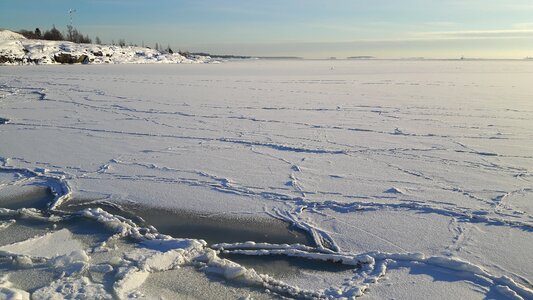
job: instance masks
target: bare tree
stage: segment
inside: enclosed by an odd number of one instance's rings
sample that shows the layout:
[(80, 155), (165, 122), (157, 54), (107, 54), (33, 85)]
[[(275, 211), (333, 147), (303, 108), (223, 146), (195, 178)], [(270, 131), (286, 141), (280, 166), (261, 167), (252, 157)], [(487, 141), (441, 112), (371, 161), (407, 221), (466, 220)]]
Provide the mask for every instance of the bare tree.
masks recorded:
[(34, 39), (35, 37), (35, 36), (34, 32), (27, 30), (22, 29), (18, 31), (18, 33), (29, 39)]
[(88, 35), (84, 35), (71, 25), (67, 25), (67, 40), (76, 43), (91, 43), (92, 41), (89, 37)]
[(70, 41), (75, 42), (75, 34), (77, 38), (77, 30), (74, 29), (72, 25), (67, 25), (67, 40)]
[(97, 35), (95, 38), (95, 42), (96, 44), (100, 44), (101, 46), (102, 43), (99, 37)]
[(53, 25), (53, 27), (51, 30), (47, 31), (43, 34), (43, 38), (46, 40), (64, 40), (64, 38), (60, 31), (56, 29), (55, 25)]

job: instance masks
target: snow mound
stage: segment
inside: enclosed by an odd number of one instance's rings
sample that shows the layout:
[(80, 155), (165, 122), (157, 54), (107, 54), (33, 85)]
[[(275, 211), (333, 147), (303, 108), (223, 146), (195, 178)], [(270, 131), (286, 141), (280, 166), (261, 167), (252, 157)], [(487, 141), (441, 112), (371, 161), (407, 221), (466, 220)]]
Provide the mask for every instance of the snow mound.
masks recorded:
[(22, 35), (18, 33), (8, 30), (0, 30), (0, 40), (25, 40), (26, 38)]

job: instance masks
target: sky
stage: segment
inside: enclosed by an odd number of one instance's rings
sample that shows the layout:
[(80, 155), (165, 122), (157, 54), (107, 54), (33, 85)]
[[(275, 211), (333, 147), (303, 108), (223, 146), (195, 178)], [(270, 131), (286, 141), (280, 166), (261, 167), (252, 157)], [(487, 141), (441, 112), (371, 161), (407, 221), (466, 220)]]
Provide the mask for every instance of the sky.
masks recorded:
[(361, 56), (374, 56), (380, 58), (408, 58), (415, 57), (438, 58), (516, 58), (533, 57), (533, 0), (300, 0), (152, 0), (23, 0), (0, 0), (0, 27), (12, 30), (26, 29), (33, 30), (38, 27), (42, 30), (51, 28), (53, 24), (63, 32), (70, 23), (69, 9), (76, 9), (71, 18), (75, 28), (93, 38), (97, 36), (106, 44), (123, 38), (129, 43), (154, 47), (156, 42), (165, 46), (170, 45), (173, 50), (201, 51), (217, 54), (228, 54), (262, 56), (297, 56), (307, 58), (319, 58)]

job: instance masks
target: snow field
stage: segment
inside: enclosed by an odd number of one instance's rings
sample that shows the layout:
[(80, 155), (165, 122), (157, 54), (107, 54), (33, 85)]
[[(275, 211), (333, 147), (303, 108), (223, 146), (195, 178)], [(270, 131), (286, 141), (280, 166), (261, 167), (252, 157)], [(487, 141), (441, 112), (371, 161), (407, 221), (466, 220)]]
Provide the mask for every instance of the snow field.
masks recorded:
[[(533, 117), (530, 82), (533, 78), (529, 63), (513, 61), (468, 62), (350, 61), (247, 61), (215, 65), (97, 66), (6, 68), (0, 75), (0, 117), (10, 121), (0, 124), (1, 191), (37, 182), (50, 187), (53, 197), (48, 212), (28, 208), (2, 209), (2, 232), (19, 231), (22, 216), (55, 224), (69, 218), (83, 218), (104, 225), (105, 238), (97, 240), (59, 228), (25, 234), (17, 241), (7, 238), (2, 244), (10, 267), (1, 289), (22, 289), (10, 283), (17, 272), (29, 272), (34, 264), (45, 264), (52, 274), (55, 291), (71, 285), (104, 297), (149, 297), (153, 291), (153, 277), (185, 267), (187, 271), (212, 274), (245, 285), (234, 292), (269, 297), (265, 290), (289, 297), (314, 298), (486, 298), (533, 299), (531, 266), (532, 195), (533, 139), (530, 124)], [(141, 227), (131, 220), (94, 207), (69, 214), (61, 209), (71, 204), (104, 202), (126, 209), (130, 204), (235, 217), (278, 218), (308, 233), (315, 245), (243, 242), (209, 245), (197, 238), (179, 239), (157, 233), (157, 228)], [(223, 258), (223, 254), (291, 257), (330, 262), (352, 267), (349, 272), (303, 271), (292, 278), (277, 278)], [(67, 238), (71, 253), (60, 253), (47, 246), (42, 253), (26, 252), (35, 241), (51, 241)], [(113, 277), (90, 275), (109, 271)], [(184, 291), (191, 287), (183, 282)], [(35, 286), (33, 296), (40, 294)]]

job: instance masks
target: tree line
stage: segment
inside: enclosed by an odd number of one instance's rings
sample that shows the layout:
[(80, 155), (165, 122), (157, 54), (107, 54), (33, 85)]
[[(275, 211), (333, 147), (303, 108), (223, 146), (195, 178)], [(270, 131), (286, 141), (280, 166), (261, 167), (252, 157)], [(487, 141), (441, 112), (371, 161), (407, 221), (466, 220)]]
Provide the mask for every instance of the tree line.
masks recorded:
[[(76, 43), (83, 43), (88, 44), (93, 43), (93, 41), (88, 35), (84, 35), (79, 31), (71, 25), (67, 25), (67, 32), (63, 33), (59, 31), (54, 24), (52, 28), (43, 32), (38, 28), (33, 31), (22, 29), (17, 32), (21, 34), (25, 37), (29, 39), (37, 39), (59, 41), (68, 41)], [(155, 43), (154, 49), (161, 52), (166, 53), (174, 53), (169, 44), (166, 48), (159, 43)], [(125, 39), (119, 39), (117, 44), (113, 39), (111, 44), (120, 46), (124, 48), (127, 44)], [(102, 42), (98, 36), (96, 36), (94, 42), (95, 44), (102, 44)], [(138, 46), (130, 42), (128, 46)], [(145, 47), (144, 42), (143, 42), (141, 47)]]
[[(33, 31), (23, 29), (18, 32), (28, 39), (33, 39), (52, 40), (57, 41), (64, 40), (73, 42), (78, 43), (84, 43), (88, 44), (93, 42), (91, 38), (90, 39), (88, 35), (84, 35), (71, 25), (67, 25), (67, 32), (63, 33), (59, 31), (54, 24), (52, 28), (43, 32), (38, 28)], [(101, 44), (100, 38), (96, 36), (95, 41), (97, 44)]]

